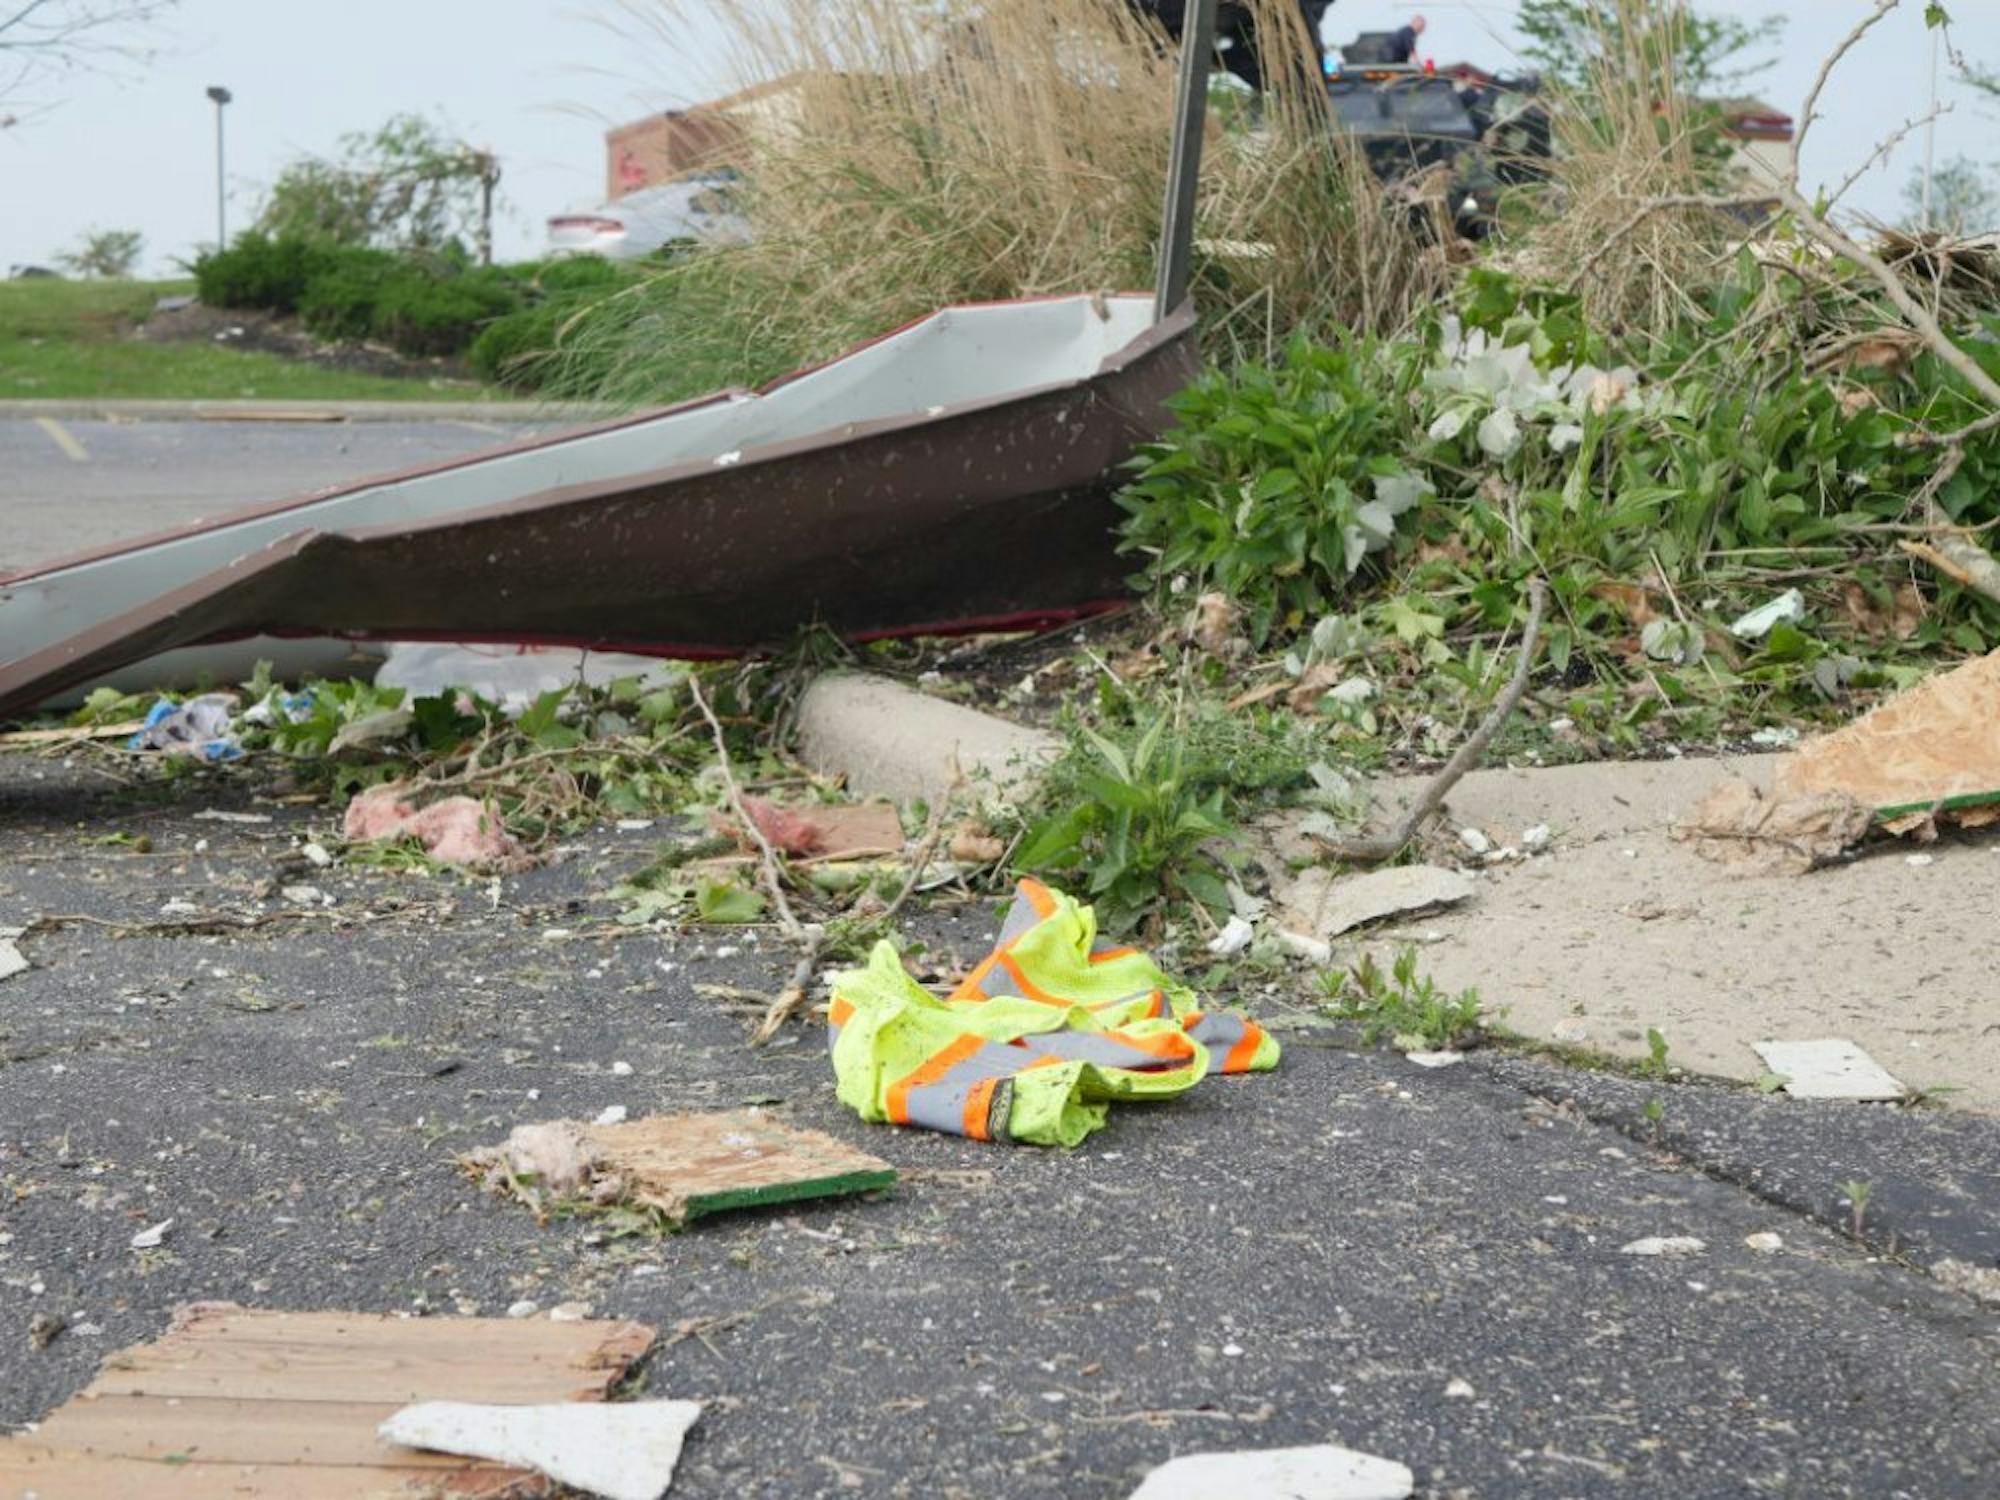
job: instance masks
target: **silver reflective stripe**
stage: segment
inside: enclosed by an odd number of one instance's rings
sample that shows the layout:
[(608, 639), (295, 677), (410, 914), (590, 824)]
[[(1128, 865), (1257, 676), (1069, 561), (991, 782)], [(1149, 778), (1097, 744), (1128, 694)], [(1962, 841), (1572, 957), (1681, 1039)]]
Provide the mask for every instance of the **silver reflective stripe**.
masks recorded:
[(1010, 945), (1044, 920), (1024, 894), (1017, 893), (1002, 924), (998, 946), (1004, 948)]
[(1095, 1065), (1135, 1071), (1170, 1071), (1192, 1065), (1193, 1054), (1180, 1058), (1162, 1058), (1103, 1035), (1064, 1031), (1027, 1037), (1022, 1040), (1030, 1050), (1071, 1060), (1084, 1061)]

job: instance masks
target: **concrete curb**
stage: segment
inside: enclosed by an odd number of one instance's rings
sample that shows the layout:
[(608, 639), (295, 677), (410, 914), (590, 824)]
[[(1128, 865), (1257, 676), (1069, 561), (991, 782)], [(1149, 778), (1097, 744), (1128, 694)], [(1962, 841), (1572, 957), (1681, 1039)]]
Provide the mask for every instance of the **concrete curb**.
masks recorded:
[(0, 421), (37, 419), (160, 422), (180, 421), (371, 422), (471, 421), (562, 424), (604, 420), (621, 414), (616, 408), (594, 404), (564, 404), (524, 401), (299, 401), (259, 400), (0, 399)]
[(952, 787), (955, 766), (969, 778), (984, 776), (993, 790), (1007, 796), (1025, 787), (1060, 750), (1061, 741), (1054, 735), (923, 694), (886, 678), (856, 674), (838, 674), (820, 677), (806, 690), (799, 708), (798, 741), (802, 761), (819, 774), (843, 776), (851, 790), (863, 796), (884, 796), (900, 802), (938, 799)]

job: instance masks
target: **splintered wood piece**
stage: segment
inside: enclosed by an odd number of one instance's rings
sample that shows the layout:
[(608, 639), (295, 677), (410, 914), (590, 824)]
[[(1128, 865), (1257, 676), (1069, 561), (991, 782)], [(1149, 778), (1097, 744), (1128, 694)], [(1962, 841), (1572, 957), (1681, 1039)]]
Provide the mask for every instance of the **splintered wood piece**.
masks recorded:
[(248, 1465), (349, 1466), (390, 1462), (413, 1467), (463, 1467), (466, 1461), (449, 1455), (400, 1450), (378, 1438), (376, 1428), (406, 1405), (400, 1402), (294, 1401), (111, 1395), (69, 1402), (40, 1425), (34, 1439), (52, 1448), (96, 1456), (172, 1462), (224, 1462)]
[(1936, 808), (1947, 811), (2000, 802), (2000, 737), (1993, 732), (2000, 715), (2000, 651), (1931, 677), (1835, 732), (1805, 741), (1774, 770), (1774, 793), (1782, 797), (1818, 791), (1837, 791), (1869, 806), (1885, 819)]
[(659, 1209), (675, 1220), (688, 1220), (727, 1210), (874, 1190), (893, 1185), (897, 1174), (889, 1164), (819, 1132), (797, 1129), (751, 1113), (725, 1113), (653, 1117), (614, 1125), (586, 1127), (584, 1134), (596, 1158), (596, 1174), (623, 1178), (623, 1199)]
[(15, 1439), (0, 1442), (0, 1500), (180, 1500), (527, 1500), (550, 1493), (545, 1479), (528, 1471), (450, 1459), (448, 1468), (422, 1467), (407, 1463), (414, 1451), (398, 1449), (398, 1462), (384, 1465), (306, 1467), (189, 1462), (177, 1463), (90, 1456)]
[(601, 1400), (655, 1339), (653, 1329), (633, 1323), (441, 1318), (419, 1320), (364, 1314), (267, 1312), (208, 1302), (184, 1308), (161, 1339), (113, 1354), (91, 1386), (43, 1422), (34, 1437), (0, 1440), (0, 1500), (299, 1500), (515, 1500), (548, 1492), (544, 1478), (523, 1470), (414, 1450), (380, 1440), (377, 1425), (414, 1401), (467, 1400), (522, 1404)]
[(232, 1397), (268, 1401), (407, 1402), (438, 1399), (523, 1403), (602, 1399), (624, 1369), (650, 1346), (654, 1334), (642, 1325), (502, 1319), (414, 1319), (362, 1314), (263, 1312), (218, 1303), (196, 1306), (161, 1340), (113, 1354), (85, 1396), (126, 1394), (168, 1397)]

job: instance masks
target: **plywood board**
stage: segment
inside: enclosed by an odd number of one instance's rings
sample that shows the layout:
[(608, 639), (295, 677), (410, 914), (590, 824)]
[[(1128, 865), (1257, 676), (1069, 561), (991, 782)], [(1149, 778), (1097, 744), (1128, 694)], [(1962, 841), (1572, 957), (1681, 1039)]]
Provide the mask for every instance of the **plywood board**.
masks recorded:
[(2000, 651), (1925, 680), (1836, 732), (1807, 741), (1778, 765), (1773, 790), (1781, 798), (1808, 792), (1836, 791), (1868, 805), (1885, 818), (1937, 808), (1949, 810), (2000, 802), (2000, 737), (1993, 728), (2000, 719)]
[(727, 1210), (879, 1189), (892, 1185), (897, 1174), (887, 1163), (824, 1134), (788, 1127), (761, 1115), (740, 1112), (653, 1117), (616, 1125), (586, 1127), (584, 1137), (599, 1161), (599, 1173), (616, 1173), (625, 1179), (624, 1200), (659, 1209), (675, 1221)]
[(547, 1486), (532, 1473), (389, 1445), (375, 1434), (378, 1424), (408, 1402), (467, 1399), (521, 1404), (601, 1400), (655, 1339), (652, 1329), (632, 1323), (450, 1318), (414, 1319), (362, 1314), (270, 1312), (211, 1302), (184, 1309), (162, 1339), (112, 1355), (93, 1385), (44, 1421), (32, 1437), (0, 1441), (0, 1500), (288, 1500), (406, 1500), (423, 1495), (473, 1500), (541, 1493)]

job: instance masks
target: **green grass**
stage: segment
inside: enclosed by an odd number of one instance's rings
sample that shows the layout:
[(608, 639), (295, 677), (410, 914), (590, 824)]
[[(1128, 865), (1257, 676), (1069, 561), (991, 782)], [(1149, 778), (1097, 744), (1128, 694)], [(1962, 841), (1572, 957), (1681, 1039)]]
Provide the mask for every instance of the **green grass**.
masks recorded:
[(0, 282), (0, 399), (78, 399), (464, 400), (497, 397), (501, 394), (474, 382), (437, 379), (401, 379), (334, 370), (259, 351), (235, 350), (202, 343), (147, 343), (122, 336), (121, 327), (142, 319), (162, 296), (192, 293), (193, 282), (31, 280)]

